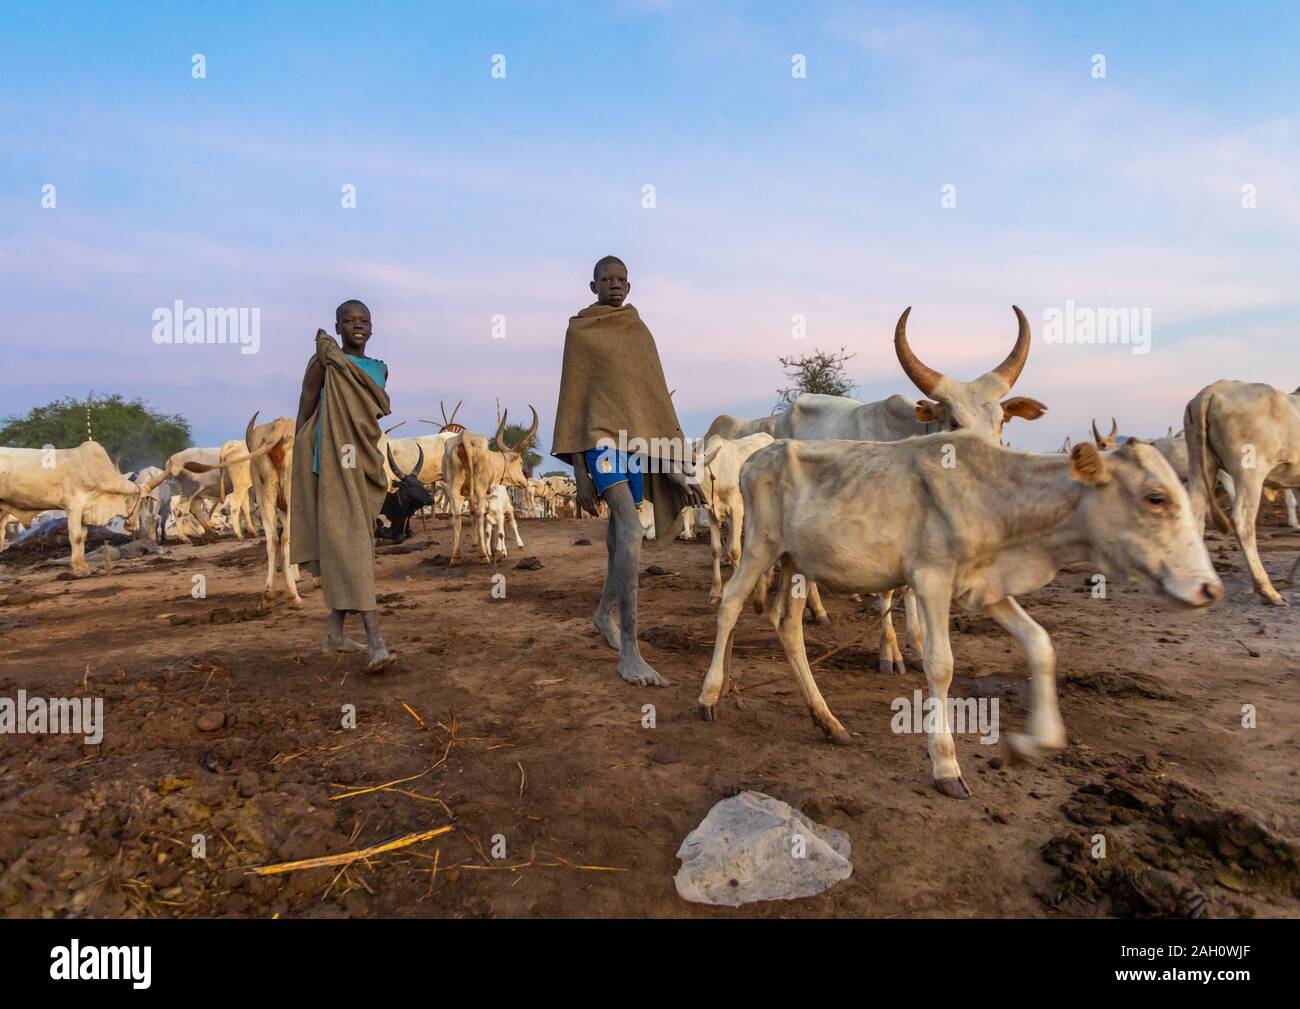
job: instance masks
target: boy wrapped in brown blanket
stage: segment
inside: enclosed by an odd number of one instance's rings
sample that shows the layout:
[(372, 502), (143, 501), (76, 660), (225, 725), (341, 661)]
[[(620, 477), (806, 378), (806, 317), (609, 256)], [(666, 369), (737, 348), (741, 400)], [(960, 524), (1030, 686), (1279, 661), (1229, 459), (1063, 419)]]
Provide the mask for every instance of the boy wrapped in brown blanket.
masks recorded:
[(568, 320), (552, 453), (574, 467), (579, 511), (597, 515), (596, 494), (609, 506), (609, 522), (606, 537), (608, 560), (604, 586), (592, 622), (611, 647), (619, 651), (618, 674), (633, 685), (667, 686), (669, 682), (642, 658), (637, 640), (637, 614), (640, 547), (643, 535), (638, 506), (644, 498), (652, 501), (657, 543), (673, 540), (681, 527), (681, 511), (696, 500), (682, 465), (690, 453), (670, 396), (655, 342), (635, 308), (623, 302), (630, 289), (625, 263), (610, 255), (597, 262), (590, 287), (598, 301)]
[[(375, 610), (374, 571), (374, 524), (388, 489), (378, 444), (380, 433), (378, 418), (391, 412), (387, 391), (346, 356), (334, 339), (322, 330), (316, 335), (316, 359), (324, 369), (324, 397), (298, 433), (292, 487), (291, 522), (291, 560), (320, 578), (326, 605), (337, 611), (367, 612)], [(320, 428), (319, 474), (312, 471), (313, 451)]]
[(552, 454), (575, 466), (574, 455), (596, 447), (603, 440), (618, 445), (622, 431), (627, 442), (644, 442), (646, 454), (660, 461), (658, 465), (646, 463), (645, 498), (653, 504), (657, 543), (675, 538), (672, 530), (689, 498), (664, 472), (650, 472), (681, 462), (681, 453), (686, 441), (670, 397), (654, 338), (633, 305), (609, 306), (596, 303), (571, 318), (566, 333)]

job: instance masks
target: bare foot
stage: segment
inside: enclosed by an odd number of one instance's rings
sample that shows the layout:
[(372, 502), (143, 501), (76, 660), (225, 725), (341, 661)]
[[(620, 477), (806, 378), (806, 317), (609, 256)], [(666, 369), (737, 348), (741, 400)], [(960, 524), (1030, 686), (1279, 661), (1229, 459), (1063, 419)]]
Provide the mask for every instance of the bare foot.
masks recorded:
[(380, 673), (392, 667), (398, 659), (397, 653), (391, 653), (381, 643), (377, 648), (370, 651), (370, 660), (366, 669), (366, 673)]
[(366, 651), (367, 645), (352, 639), (343, 637), (333, 638), (327, 635), (321, 647), (321, 653)]
[(608, 611), (604, 612), (598, 609), (591, 620), (597, 630), (601, 632), (609, 646), (615, 650), (619, 650), (621, 646), (621, 636), (619, 628), (612, 614)]
[(638, 686), (650, 686), (667, 687), (671, 683), (655, 671), (638, 653), (628, 656), (621, 656), (618, 669), (619, 674), (625, 681)]

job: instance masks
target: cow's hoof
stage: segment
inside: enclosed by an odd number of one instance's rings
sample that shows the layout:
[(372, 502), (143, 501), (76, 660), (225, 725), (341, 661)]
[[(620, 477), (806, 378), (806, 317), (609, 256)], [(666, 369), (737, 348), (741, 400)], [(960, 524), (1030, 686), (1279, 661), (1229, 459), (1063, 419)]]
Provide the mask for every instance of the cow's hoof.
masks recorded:
[(934, 785), (941, 794), (954, 799), (967, 799), (971, 797), (971, 793), (961, 776), (953, 778), (934, 779)]
[(882, 675), (892, 676), (898, 673), (895, 663), (890, 658), (882, 656), (879, 661), (879, 670)]
[(1009, 733), (1005, 740), (1007, 752), (1013, 763), (1024, 764), (1036, 764), (1052, 749), (1058, 747), (1045, 746), (1030, 736), (1018, 733)]
[(299, 598), (292, 598), (287, 605), (294, 610), (301, 610), (303, 607), (303, 601)]
[(709, 598), (709, 605), (715, 607), (719, 605), (721, 601), (721, 597), (720, 594), (711, 594)]
[(853, 741), (851, 736), (841, 723), (828, 713), (824, 716), (819, 716), (817, 712), (810, 710), (809, 713), (814, 725), (824, 733), (828, 740), (838, 745), (851, 745)]
[(717, 721), (719, 717), (719, 709), (717, 704), (700, 701), (697, 705), (697, 710), (701, 719), (707, 721)]
[(827, 615), (824, 614), (819, 616), (815, 616), (815, 624), (823, 626), (831, 624), (831, 618)]
[(893, 662), (892, 670), (894, 675), (905, 676), (908, 672), (905, 661), (904, 659), (900, 657)]
[(1265, 596), (1266, 601), (1270, 604), (1275, 606), (1286, 607), (1290, 605), (1287, 600), (1279, 594), (1275, 593), (1270, 596)]
[(274, 595), (268, 595), (263, 597), (259, 605), (259, 609), (273, 609), (275, 599)]

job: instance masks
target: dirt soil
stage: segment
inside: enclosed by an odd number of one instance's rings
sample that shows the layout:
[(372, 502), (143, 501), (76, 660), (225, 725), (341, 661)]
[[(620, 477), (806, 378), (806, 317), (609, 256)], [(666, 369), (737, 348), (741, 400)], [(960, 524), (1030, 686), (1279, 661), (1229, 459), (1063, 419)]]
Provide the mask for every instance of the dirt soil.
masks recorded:
[[(956, 747), (973, 799), (949, 800), (932, 789), (924, 736), (891, 732), (891, 701), (924, 685), (915, 655), (904, 678), (879, 674), (872, 606), (827, 597), (833, 624), (806, 632), (819, 686), (857, 745), (830, 746), (811, 723), (772, 628), (747, 609), (738, 629), (733, 669), (738, 681), (716, 724), (699, 721), (694, 703), (713, 648), (707, 539), (646, 547), (642, 560), (669, 573), (642, 576), (643, 653), (673, 684), (659, 691), (626, 686), (589, 621), (604, 574), (604, 529), (598, 520), (521, 521), (526, 547), (498, 567), (506, 598), (494, 598), (490, 566), (446, 567), (450, 525), (439, 519), (403, 548), (380, 549), (377, 564), (384, 633), (402, 659), (392, 672), (367, 677), (363, 656), (319, 653), (324, 612), (319, 589), (306, 592), (304, 610), (259, 610), (265, 546), (226, 538), (126, 562), (86, 578), (15, 564), (0, 565), (0, 697), (103, 697), (106, 726), (101, 746), (67, 735), (0, 734), (0, 912), (6, 916), (1039, 916), (1080, 915), (1295, 916), (1300, 914), (1300, 628), (1294, 611), (1261, 604), (1232, 539), (1211, 535), (1210, 544), (1228, 599), (1210, 612), (1183, 612), (1144, 588), (1111, 584), (1106, 600), (1092, 598), (1089, 570), (1077, 566), (1022, 603), (1054, 638), (1069, 749), (1037, 766), (1011, 765), (1001, 747), (961, 734)], [(744, 788), (763, 790), (850, 834), (854, 875), (816, 898), (722, 909), (684, 903), (673, 889), (677, 847), (717, 801)], [(1020, 729), (1028, 712), (1024, 661), (1012, 639), (982, 616), (954, 619), (955, 695), (999, 698), (1002, 734)], [(1260, 522), (1262, 556), (1276, 583), (1287, 576), (1300, 544), (1276, 506)], [(253, 867), (345, 853), (445, 827), (440, 835), (348, 863), (258, 876)], [(193, 598), (194, 575), (205, 576), (206, 598)], [(1254, 706), (1257, 728), (1242, 727), (1246, 704)], [(642, 727), (645, 704), (654, 704), (654, 728)], [(540, 569), (514, 568), (533, 555)], [(1092, 857), (1101, 834), (1107, 857)]]

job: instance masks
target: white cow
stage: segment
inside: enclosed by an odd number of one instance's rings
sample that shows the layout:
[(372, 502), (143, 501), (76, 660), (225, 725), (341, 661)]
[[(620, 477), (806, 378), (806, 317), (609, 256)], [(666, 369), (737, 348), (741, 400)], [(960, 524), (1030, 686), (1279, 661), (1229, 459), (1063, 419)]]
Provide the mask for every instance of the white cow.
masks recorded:
[[(1300, 488), (1300, 390), (1287, 394), (1266, 384), (1218, 381), (1200, 391), (1187, 405), (1184, 422), (1188, 451), (1188, 468), (1192, 502), (1200, 521), (1208, 512), (1221, 532), (1232, 529), (1247, 560), (1256, 591), (1273, 605), (1288, 605), (1269, 580), (1258, 554), (1255, 525), (1261, 496), (1268, 489)], [(1219, 468), (1228, 475), (1234, 488), (1231, 524), (1215, 499), (1213, 485)], [(1300, 564), (1298, 557), (1289, 579), (1294, 583)]]
[[(220, 465), (222, 458), (222, 446), (189, 448), (176, 453), (169, 457), (159, 473), (142, 486), (149, 493), (169, 479), (175, 486), (170, 509), (173, 516), (187, 512), (197, 520), (206, 533), (216, 534), (208, 516), (209, 508), (224, 500), (227, 481)], [(175, 527), (179, 538), (186, 543), (190, 542), (182, 521), (177, 521)], [(203, 466), (203, 470), (190, 470), (191, 463)]]
[(756, 433), (743, 438), (731, 440), (715, 435), (706, 438), (703, 451), (696, 464), (695, 470), (703, 497), (710, 513), (709, 529), (713, 568), (709, 603), (716, 605), (721, 599), (722, 530), (725, 524), (727, 531), (727, 555), (733, 566), (740, 563), (744, 510), (740, 486), (740, 472), (744, 462), (758, 450), (773, 442), (772, 435)]
[(1087, 443), (1075, 446), (1069, 456), (1010, 452), (972, 431), (948, 433), (890, 443), (842, 441), (779, 441), (753, 454), (741, 473), (747, 540), (738, 570), (725, 587), (719, 608), (713, 658), (698, 701), (701, 717), (714, 720), (726, 684), (735, 627), (744, 602), (773, 564), (781, 562), (783, 583), (771, 616), (815, 723), (837, 743), (852, 739), (829, 709), (814, 680), (804, 648), (802, 621), (805, 594), (790, 591), (798, 574), (839, 592), (888, 592), (906, 585), (915, 590), (924, 626), (924, 664), (929, 692), (929, 746), (934, 784), (945, 796), (968, 797), (953, 743), (948, 692), (954, 666), (948, 633), (950, 604), (989, 615), (1016, 639), (1027, 656), (1031, 677), (1031, 706), (1026, 735), (1009, 735), (1011, 750), (1026, 759), (1065, 746), (1067, 739), (1056, 701), (1054, 653), (1047, 632), (1027, 615), (1013, 597), (1046, 586), (1063, 565), (1084, 561), (1110, 576), (1130, 575), (1193, 607), (1210, 605), (1223, 594), (1184, 488), (1159, 452), (1135, 440), (1106, 455)]
[(505, 527), (507, 520), (512, 529), (517, 546), (522, 548), (524, 544), (519, 534), (515, 515), (508, 488), (500, 483), (489, 488), (487, 499), (487, 506), (484, 516), (484, 537), (489, 545), (489, 552), (494, 556), (506, 557)]
[(233, 439), (222, 443), (220, 457), (222, 461), (243, 460), (231, 463), (226, 469), (229, 480), (230, 493), (221, 500), (228, 511), (229, 523), (237, 539), (242, 541), (244, 537), (242, 527), (246, 527), (250, 536), (255, 535), (251, 506), (251, 481), (250, 462), (243, 458), (249, 452), (243, 440)]
[[(1041, 402), (1025, 397), (1003, 398), (1016, 383), (1026, 363), (1031, 344), (1030, 327), (1021, 309), (1012, 305), (1018, 324), (1016, 343), (1001, 364), (973, 381), (963, 382), (927, 367), (912, 351), (905, 331), (911, 308), (904, 310), (896, 325), (894, 343), (896, 356), (906, 375), (927, 398), (916, 402), (898, 394), (885, 400), (866, 403), (846, 397), (811, 394), (798, 395), (787, 411), (776, 416), (771, 432), (777, 439), (843, 439), (889, 442), (946, 430), (971, 430), (996, 444), (1000, 441), (1004, 425), (1016, 416), (1030, 421), (1041, 417), (1048, 409)], [(905, 666), (892, 621), (893, 595), (887, 592), (880, 597), (881, 625), (880, 671), (904, 673)], [(818, 622), (828, 622), (815, 582), (808, 581), (809, 603)], [(912, 596), (906, 598), (909, 633), (919, 650), (920, 632)]]
[(0, 516), (7, 514), (22, 522), (29, 522), (46, 509), (66, 509), (71, 550), (71, 570), (74, 575), (81, 576), (91, 573), (85, 559), (86, 525), (107, 525), (116, 515), (125, 517), (124, 529), (130, 533), (137, 529), (142, 489), (118, 471), (102, 446), (94, 441), (87, 441), (72, 449), (52, 449), (0, 448)]

